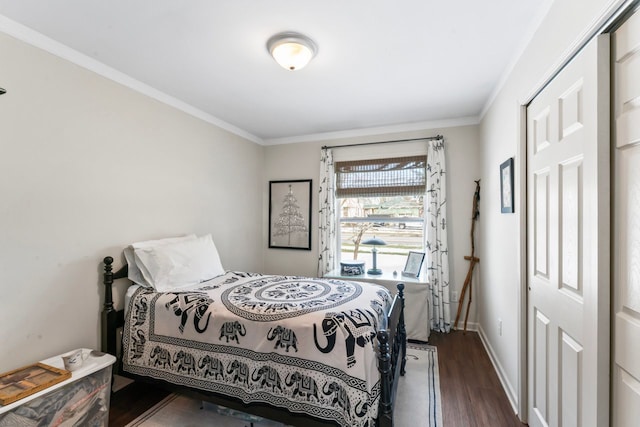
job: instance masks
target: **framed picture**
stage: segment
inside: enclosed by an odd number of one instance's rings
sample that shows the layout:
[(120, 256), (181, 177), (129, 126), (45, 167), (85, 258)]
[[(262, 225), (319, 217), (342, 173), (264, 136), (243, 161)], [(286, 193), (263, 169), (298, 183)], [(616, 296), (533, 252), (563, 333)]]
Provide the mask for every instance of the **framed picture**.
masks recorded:
[(270, 181), (269, 198), (269, 248), (277, 248), (311, 250), (311, 197), (312, 179), (306, 180)]
[(420, 273), (423, 261), (424, 261), (425, 253), (421, 252), (410, 251), (407, 258), (406, 264), (402, 273), (404, 276), (418, 277)]
[(514, 182), (513, 158), (509, 158), (500, 165), (500, 177), (501, 199), (501, 213), (514, 213), (514, 190), (513, 192)]
[(51, 386), (66, 379), (71, 378), (71, 372), (41, 363), (36, 363), (0, 375), (0, 405), (7, 405)]

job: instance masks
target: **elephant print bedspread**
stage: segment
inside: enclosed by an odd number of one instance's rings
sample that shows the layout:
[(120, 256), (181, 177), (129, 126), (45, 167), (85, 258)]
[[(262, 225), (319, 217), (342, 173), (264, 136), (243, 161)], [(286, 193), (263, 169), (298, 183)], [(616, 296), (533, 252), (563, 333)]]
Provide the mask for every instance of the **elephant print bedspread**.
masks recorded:
[(130, 301), (123, 339), (124, 369), (132, 373), (166, 380), (173, 383), (234, 396), (245, 402), (262, 402), (332, 421), (344, 426), (370, 426), (377, 416), (380, 391), (380, 380), (377, 365), (375, 335), (391, 304), (391, 296), (385, 288), (372, 284), (289, 276), (276, 276), (237, 272), (228, 272), (194, 288), (173, 292), (159, 293), (149, 288), (139, 288)]

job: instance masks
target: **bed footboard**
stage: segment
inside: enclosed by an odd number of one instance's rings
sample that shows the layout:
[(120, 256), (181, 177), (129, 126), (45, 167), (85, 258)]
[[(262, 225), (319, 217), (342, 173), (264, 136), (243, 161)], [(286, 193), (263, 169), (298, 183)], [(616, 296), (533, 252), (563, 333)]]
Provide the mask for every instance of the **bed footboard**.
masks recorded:
[(397, 286), (398, 292), (394, 299), (393, 303), (387, 318), (388, 330), (383, 329), (377, 332), (378, 344), (378, 367), (381, 377), (381, 393), (378, 420), (378, 427), (393, 427), (393, 411), (399, 378), (405, 374), (406, 358), (406, 329), (404, 321), (404, 309), (405, 305), (404, 292), (404, 284), (400, 283)]

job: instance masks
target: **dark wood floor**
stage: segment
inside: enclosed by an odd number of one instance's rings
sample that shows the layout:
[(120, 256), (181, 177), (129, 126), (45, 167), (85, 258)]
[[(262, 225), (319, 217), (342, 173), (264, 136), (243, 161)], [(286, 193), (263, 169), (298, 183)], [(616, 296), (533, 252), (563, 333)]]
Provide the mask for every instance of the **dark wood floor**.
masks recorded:
[[(464, 334), (459, 330), (448, 334), (431, 333), (430, 344), (438, 348), (440, 383), (442, 398), (443, 421), (446, 427), (523, 427), (515, 415), (477, 333), (471, 331)], [(166, 396), (167, 392), (144, 384), (134, 383), (111, 396), (111, 406), (109, 427), (122, 427), (143, 413)]]
[(493, 366), (477, 333), (470, 332), (455, 331), (449, 334), (431, 333), (430, 344), (436, 346), (438, 350), (440, 385), (441, 389), (443, 418), (444, 425), (448, 427), (500, 427), (525, 426), (518, 419), (513, 410), (504, 391)]
[(164, 398), (170, 393), (166, 391), (143, 383), (135, 382), (122, 389), (112, 395), (110, 402), (109, 427), (122, 427), (135, 419)]

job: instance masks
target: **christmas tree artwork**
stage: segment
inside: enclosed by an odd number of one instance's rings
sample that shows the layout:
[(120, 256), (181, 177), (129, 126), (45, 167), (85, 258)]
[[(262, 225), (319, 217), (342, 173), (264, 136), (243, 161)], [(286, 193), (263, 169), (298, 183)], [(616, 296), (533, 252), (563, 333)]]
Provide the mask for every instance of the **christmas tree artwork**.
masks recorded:
[(292, 187), (290, 183), (288, 192), (284, 197), (282, 204), (282, 210), (274, 224), (274, 236), (287, 236), (288, 241), (288, 245), (291, 245), (291, 239), (293, 234), (298, 233), (304, 233), (308, 232), (304, 218), (300, 212), (300, 208), (297, 201), (293, 193)]

